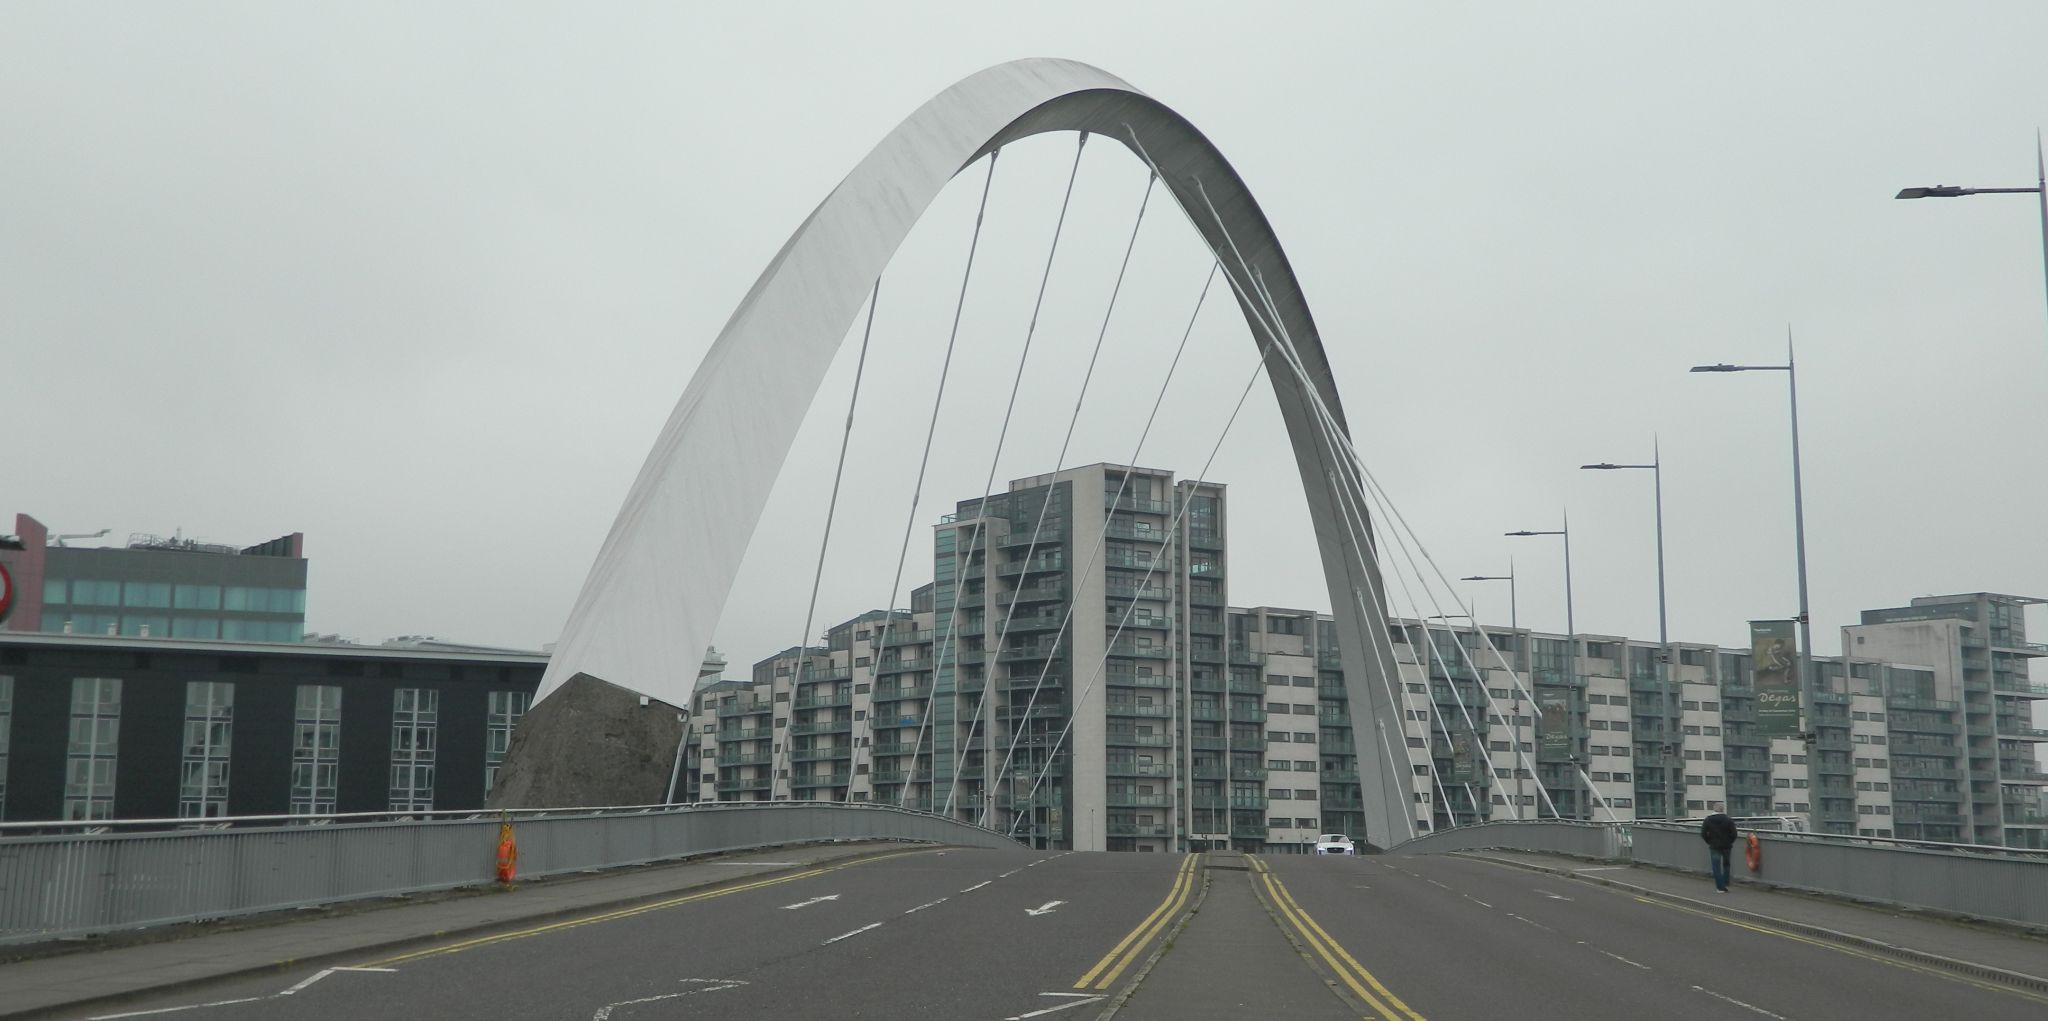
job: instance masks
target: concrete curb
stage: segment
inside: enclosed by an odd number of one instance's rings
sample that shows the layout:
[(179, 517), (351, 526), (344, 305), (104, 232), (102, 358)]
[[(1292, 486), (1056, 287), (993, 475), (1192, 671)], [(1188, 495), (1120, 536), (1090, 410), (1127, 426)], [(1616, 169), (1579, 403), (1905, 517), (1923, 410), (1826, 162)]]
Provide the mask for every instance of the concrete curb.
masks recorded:
[(1585, 873), (1469, 851), (1444, 852), (1447, 856), (1466, 858), (1626, 891), (1639, 896), (1685, 906), (1711, 913), (1727, 915), (1787, 930), (1815, 939), (1871, 951), (1929, 967), (2015, 987), (2036, 993), (2048, 994), (2048, 978), (1998, 968), (1898, 945), (1821, 926), (1754, 912)]
[[(671, 888), (661, 892), (614, 898), (400, 938), (372, 941), (324, 953), (225, 968), (209, 974), (16, 1011), (0, 1009), (0, 1021), (24, 1021), (65, 1016), (90, 1008), (115, 1006), (135, 1000), (296, 967), (324, 965), (369, 954), (410, 949), (459, 936), (475, 936), (595, 913), (613, 911), (664, 900), (684, 891), (703, 891), (794, 874), (822, 866), (851, 864), (867, 858), (897, 853), (899, 849), (865, 849), (823, 858), (802, 865)], [(930, 850), (950, 849), (948, 845), (926, 845)], [(682, 860), (673, 864), (700, 864), (702, 860)], [(120, 948), (109, 948), (108, 952), (119, 952)]]
[(1177, 938), (1203, 906), (1213, 881), (1211, 873), (1206, 863), (1197, 865), (1202, 874), (1202, 886), (1195, 900), (1181, 915), (1170, 929), (1164, 933), (1158, 945), (1133, 974), (1122, 990), (1112, 998), (1109, 1005), (1097, 1017), (1096, 1021), (1110, 1021), (1136, 992), (1150, 972), (1164, 957)]
[(1271, 922), (1297, 954), (1324, 985), (1347, 1009), (1357, 1012), (1362, 1017), (1371, 1018), (1376, 1016), (1376, 1009), (1358, 998), (1340, 981), (1331, 978), (1327, 967), (1301, 940), (1296, 933), (1279, 915), (1274, 905), (1254, 881), (1252, 885), (1254, 895)]

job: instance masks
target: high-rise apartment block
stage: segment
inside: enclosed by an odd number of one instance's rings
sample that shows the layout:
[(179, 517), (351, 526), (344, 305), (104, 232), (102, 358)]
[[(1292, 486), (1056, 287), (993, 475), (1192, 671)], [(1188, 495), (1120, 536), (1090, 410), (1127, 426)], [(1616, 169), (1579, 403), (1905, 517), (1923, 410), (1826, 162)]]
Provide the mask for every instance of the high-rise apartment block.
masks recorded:
[[(1847, 657), (1815, 658), (1805, 708), (1807, 738), (1761, 735), (1748, 649), (1475, 627), (1465, 622), (1394, 619), (1375, 650), (1402, 715), (1400, 731), (1354, 732), (1332, 618), (1305, 609), (1227, 607), (1226, 490), (1152, 469), (1096, 465), (1013, 482), (1005, 493), (962, 503), (934, 529), (935, 583), (915, 589), (909, 610), (873, 611), (828, 629), (823, 645), (788, 649), (755, 665), (751, 680), (717, 680), (696, 692), (680, 797), (693, 800), (823, 799), (893, 803), (981, 822), (1043, 847), (1151, 851), (1220, 845), (1271, 851), (1308, 848), (1320, 832), (1362, 833), (1359, 756), (1377, 756), (1411, 779), (1415, 831), (1507, 818), (1656, 819), (1699, 817), (1717, 802), (1738, 816), (1865, 836), (2048, 846), (2035, 704), (2048, 694), (2025, 670), (2048, 646), (2026, 643), (2019, 597), (1987, 595), (1917, 598), (1909, 608), (1870, 611), (1844, 634)], [(1382, 845), (1403, 834), (1363, 834)]]

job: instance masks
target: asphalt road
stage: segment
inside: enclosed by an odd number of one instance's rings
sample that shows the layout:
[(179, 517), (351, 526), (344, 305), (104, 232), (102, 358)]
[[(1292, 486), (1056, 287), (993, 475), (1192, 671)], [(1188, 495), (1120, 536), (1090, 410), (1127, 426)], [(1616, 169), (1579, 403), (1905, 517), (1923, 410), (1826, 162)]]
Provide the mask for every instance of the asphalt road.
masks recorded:
[[(1450, 857), (1303, 858), (1213, 859), (1218, 869), (1194, 869), (1183, 855), (919, 850), (687, 893), (660, 902), (321, 968), (273, 973), (82, 1014), (102, 1018), (254, 1019), (463, 1018), (623, 1021), (681, 1018), (1093, 1019), (1128, 993), (1127, 1020), (1204, 1017), (1455, 1019), (1929, 1018), (2028, 1019), (2048, 1018), (2048, 999), (1567, 878)], [(1171, 923), (1199, 900), (1205, 879), (1211, 897), (1176, 935)]]
[(2038, 1020), (2048, 1016), (2048, 999), (1742, 921), (1637, 897), (1615, 889), (1473, 860), (1439, 856), (1385, 856), (1348, 859), (1285, 857), (1261, 859), (1295, 902), (1380, 985), (1359, 980), (1392, 1018), (1630, 1019), (1907, 1019)]
[(306, 969), (228, 983), (87, 1014), (93, 1017), (134, 1017), (178, 1007), (177, 1019), (265, 1019), (458, 1018), (638, 1020), (657, 1018), (1006, 1018), (1086, 1000), (1051, 1017), (1089, 1016), (1098, 996), (1074, 985), (1175, 891), (1184, 856), (954, 850), (909, 852), (735, 890), (694, 893), (670, 903), (434, 947), (393, 957), (352, 962), (359, 970)]

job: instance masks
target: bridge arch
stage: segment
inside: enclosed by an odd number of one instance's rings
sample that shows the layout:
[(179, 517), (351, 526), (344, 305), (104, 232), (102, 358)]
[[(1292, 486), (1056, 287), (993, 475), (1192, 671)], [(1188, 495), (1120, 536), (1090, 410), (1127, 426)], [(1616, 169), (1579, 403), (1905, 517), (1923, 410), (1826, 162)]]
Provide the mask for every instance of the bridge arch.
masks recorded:
[(1268, 374), (1295, 452), (1331, 598), (1352, 714), (1368, 837), (1387, 845), (1412, 832), (1411, 780), (1383, 749), (1405, 748), (1397, 706), (1366, 636), (1386, 630), (1375, 561), (1353, 550), (1343, 511), (1366, 502), (1334, 464), (1318, 417), (1326, 412), (1348, 438), (1348, 426), (1313, 318), (1276, 235), (1244, 183), (1218, 150), (1185, 118), (1122, 80), (1084, 63), (1038, 57), (979, 71), (933, 97), (882, 139), (791, 235), (733, 313), (672, 411), (625, 500), (569, 616), (536, 698), (542, 699), (580, 673), (677, 705), (685, 704), (755, 526), (810, 403), (869, 292), (917, 220), (955, 173), (1009, 142), (1044, 132), (1081, 130), (1115, 140), (1151, 164), (1228, 275), (1256, 340), (1276, 322), (1298, 354), (1301, 372), (1270, 352)]

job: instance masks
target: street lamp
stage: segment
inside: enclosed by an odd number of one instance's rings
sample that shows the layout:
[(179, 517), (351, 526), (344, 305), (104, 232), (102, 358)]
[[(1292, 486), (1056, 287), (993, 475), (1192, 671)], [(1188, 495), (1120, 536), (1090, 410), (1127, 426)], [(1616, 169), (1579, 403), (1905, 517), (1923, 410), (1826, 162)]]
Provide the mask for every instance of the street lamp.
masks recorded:
[(1790, 408), (1790, 433), (1792, 450), (1793, 490), (1795, 521), (1795, 547), (1798, 593), (1798, 620), (1801, 634), (1798, 666), (1803, 703), (1805, 690), (1812, 682), (1809, 667), (1812, 645), (1803, 510), (1803, 496), (1797, 409), (1796, 366), (1790, 332), (1788, 326), (1787, 361), (1784, 365), (1738, 365), (1722, 364), (1693, 366), (1690, 371), (1696, 373), (1708, 372), (1783, 371), (1787, 373)]
[[(1507, 537), (1560, 536), (1563, 540), (1563, 546), (1565, 570), (1567, 623), (1568, 636), (1575, 642), (1576, 632), (1573, 611), (1568, 512), (1565, 512), (1563, 527), (1558, 530), (1523, 530), (1504, 533)], [(1576, 650), (1574, 649), (1572, 668), (1575, 675), (1576, 667)]]
[(1459, 579), (1463, 581), (1508, 581), (1510, 589), (1511, 621), (1511, 629), (1518, 630), (1518, 613), (1516, 605), (1515, 580), (1513, 562), (1511, 557), (1509, 573), (1502, 576), (1469, 576)]
[(1979, 194), (2036, 194), (2039, 201), (2042, 231), (2044, 285), (2048, 285), (2048, 162), (2043, 159), (2040, 136), (2037, 131), (2037, 185), (2033, 187), (1995, 188), (1969, 188), (1945, 185), (1902, 189), (1894, 198), (1902, 200), (1911, 199), (1960, 197)]
[[(1568, 670), (1569, 674), (1568, 683), (1576, 686), (1579, 648), (1576, 636), (1570, 554), (1568, 511), (1563, 514), (1563, 522), (1560, 530), (1522, 530), (1504, 533), (1508, 537), (1557, 536), (1562, 537), (1565, 573), (1567, 622)], [(1573, 759), (1577, 760), (1575, 748)]]
[(1812, 645), (1805, 546), (1797, 409), (1796, 364), (1788, 325), (1786, 364), (1779, 366), (1738, 366), (1723, 364), (1692, 367), (1695, 372), (1786, 371), (1790, 405), (1790, 436), (1792, 449), (1795, 543), (1799, 604), (1800, 649), (1797, 664), (1799, 680), (1799, 699), (1802, 718), (1802, 741), (1807, 747), (1809, 787), (1817, 787), (1814, 782), (1819, 756), (1814, 742), (1816, 733), (1811, 712), (1811, 694), (1818, 686), (1810, 675)]
[(1655, 503), (1659, 619), (1660, 631), (1660, 655), (1668, 659), (1668, 630), (1661, 494), (1661, 458), (1660, 447), (1653, 438), (1653, 461), (1649, 464), (1628, 464), (1602, 463), (1581, 465), (1581, 470), (1649, 470), (1653, 472)]

